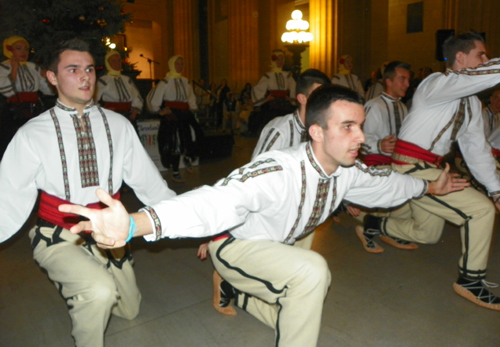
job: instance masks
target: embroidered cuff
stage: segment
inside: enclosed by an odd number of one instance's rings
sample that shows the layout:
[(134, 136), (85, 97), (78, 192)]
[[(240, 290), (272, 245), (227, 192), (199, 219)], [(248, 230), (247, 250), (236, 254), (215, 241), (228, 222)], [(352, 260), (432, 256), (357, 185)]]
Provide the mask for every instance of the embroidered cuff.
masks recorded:
[(420, 198), (424, 196), (426, 194), (429, 187), (429, 181), (426, 180), (422, 180), (424, 184), (424, 187), (421, 193), (416, 197), (414, 198)]
[(161, 239), (162, 237), (162, 231), (161, 222), (158, 216), (155, 211), (152, 207), (147, 206), (138, 210), (141, 212), (146, 212), (148, 216), (149, 217), (154, 231), (153, 235), (145, 236), (144, 238), (148, 241), (157, 241)]

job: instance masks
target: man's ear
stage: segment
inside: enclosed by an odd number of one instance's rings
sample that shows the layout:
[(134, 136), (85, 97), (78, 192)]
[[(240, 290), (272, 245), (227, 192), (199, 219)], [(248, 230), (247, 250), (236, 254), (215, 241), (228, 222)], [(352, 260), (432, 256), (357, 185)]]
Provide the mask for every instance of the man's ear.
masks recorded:
[(57, 79), (55, 73), (53, 71), (47, 70), (46, 75), (48, 80), (52, 85), (57, 86)]
[(307, 96), (301, 93), (300, 93), (296, 95), (296, 98), (297, 100), (300, 104), (305, 106), (307, 102)]
[(459, 64), (461, 66), (463, 66), (465, 58), (465, 53), (461, 51), (459, 51), (458, 53), (457, 51), (455, 58), (455, 62)]
[(324, 134), (323, 135), (323, 130), (320, 125), (316, 124), (314, 124), (309, 127), (309, 134), (314, 142), (322, 142)]

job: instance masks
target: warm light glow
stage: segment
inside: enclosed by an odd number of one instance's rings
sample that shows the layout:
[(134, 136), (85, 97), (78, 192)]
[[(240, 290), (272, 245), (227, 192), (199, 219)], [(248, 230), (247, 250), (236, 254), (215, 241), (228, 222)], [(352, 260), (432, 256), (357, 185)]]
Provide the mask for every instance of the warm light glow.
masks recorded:
[(114, 49), (116, 48), (116, 44), (112, 43), (110, 45), (109, 43), (109, 48)]
[(313, 37), (311, 33), (304, 31), (309, 29), (309, 22), (302, 20), (302, 13), (300, 10), (296, 10), (291, 13), (292, 20), (289, 20), (286, 25), (287, 32), (283, 33), (282, 38), (281, 37), (282, 42), (297, 43), (303, 43), (310, 42)]

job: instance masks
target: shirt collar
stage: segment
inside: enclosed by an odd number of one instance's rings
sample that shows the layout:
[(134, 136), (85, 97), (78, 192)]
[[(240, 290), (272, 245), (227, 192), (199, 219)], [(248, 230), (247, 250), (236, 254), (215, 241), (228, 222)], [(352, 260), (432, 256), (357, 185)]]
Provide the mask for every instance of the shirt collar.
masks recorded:
[(384, 97), (392, 101), (392, 102), (396, 102), (400, 100), (399, 96), (398, 98), (395, 98), (391, 96), (384, 91), (382, 94)]
[[(56, 104), (56, 106), (65, 111), (70, 112), (76, 112), (76, 108), (72, 108), (63, 104), (59, 99), (57, 99)], [(87, 112), (91, 109), (90, 108), (94, 106), (93, 98), (87, 106), (86, 104), (84, 111)]]
[(342, 169), (340, 165), (335, 172), (328, 176), (320, 164), (317, 160), (312, 149), (310, 141), (305, 144), (305, 149), (308, 160), (311, 165), (320, 176), (323, 179), (330, 179), (337, 176), (340, 176)]

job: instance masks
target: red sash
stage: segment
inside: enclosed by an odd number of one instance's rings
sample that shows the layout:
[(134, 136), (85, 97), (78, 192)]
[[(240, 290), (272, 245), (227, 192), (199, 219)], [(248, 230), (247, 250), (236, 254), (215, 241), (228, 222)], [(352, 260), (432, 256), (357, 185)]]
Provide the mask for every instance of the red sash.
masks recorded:
[(500, 150), (499, 150), (492, 148), (492, 153), (495, 158), (500, 158)]
[(362, 160), (368, 166), (387, 165), (391, 165), (391, 157), (385, 155), (373, 154), (369, 154), (365, 156), (364, 156)]
[(288, 90), (269, 90), (269, 94), (275, 97), (276, 98), (287, 98), (288, 94)]
[(114, 111), (130, 111), (132, 107), (132, 106), (131, 102), (110, 102), (106, 101), (104, 104), (104, 108)]
[(8, 98), (7, 101), (10, 103), (19, 103), (23, 102), (32, 103), (37, 103), (39, 100), (38, 93), (34, 92), (20, 92)]
[(392, 160), (392, 163), (399, 165), (410, 165), (415, 162), (404, 161), (404, 157), (406, 157), (424, 161), (435, 165), (440, 166), (443, 157), (439, 156), (416, 145), (399, 139), (397, 139)]
[(183, 110), (189, 110), (189, 104), (186, 102), (185, 102), (166, 101), (165, 101), (164, 105), (169, 108)]
[[(73, 204), (70, 202), (43, 192), (41, 193), (40, 204), (38, 213), (38, 217), (46, 221), (58, 226), (62, 227), (66, 229), (70, 229), (73, 225), (78, 224), (82, 220), (80, 216), (61, 212), (58, 209), (59, 205), (64, 204)], [(102, 209), (108, 207), (100, 202), (95, 202), (97, 203), (92, 203), (85, 206), (94, 209)], [(111, 197), (115, 199), (120, 200), (120, 193), (119, 191)]]

